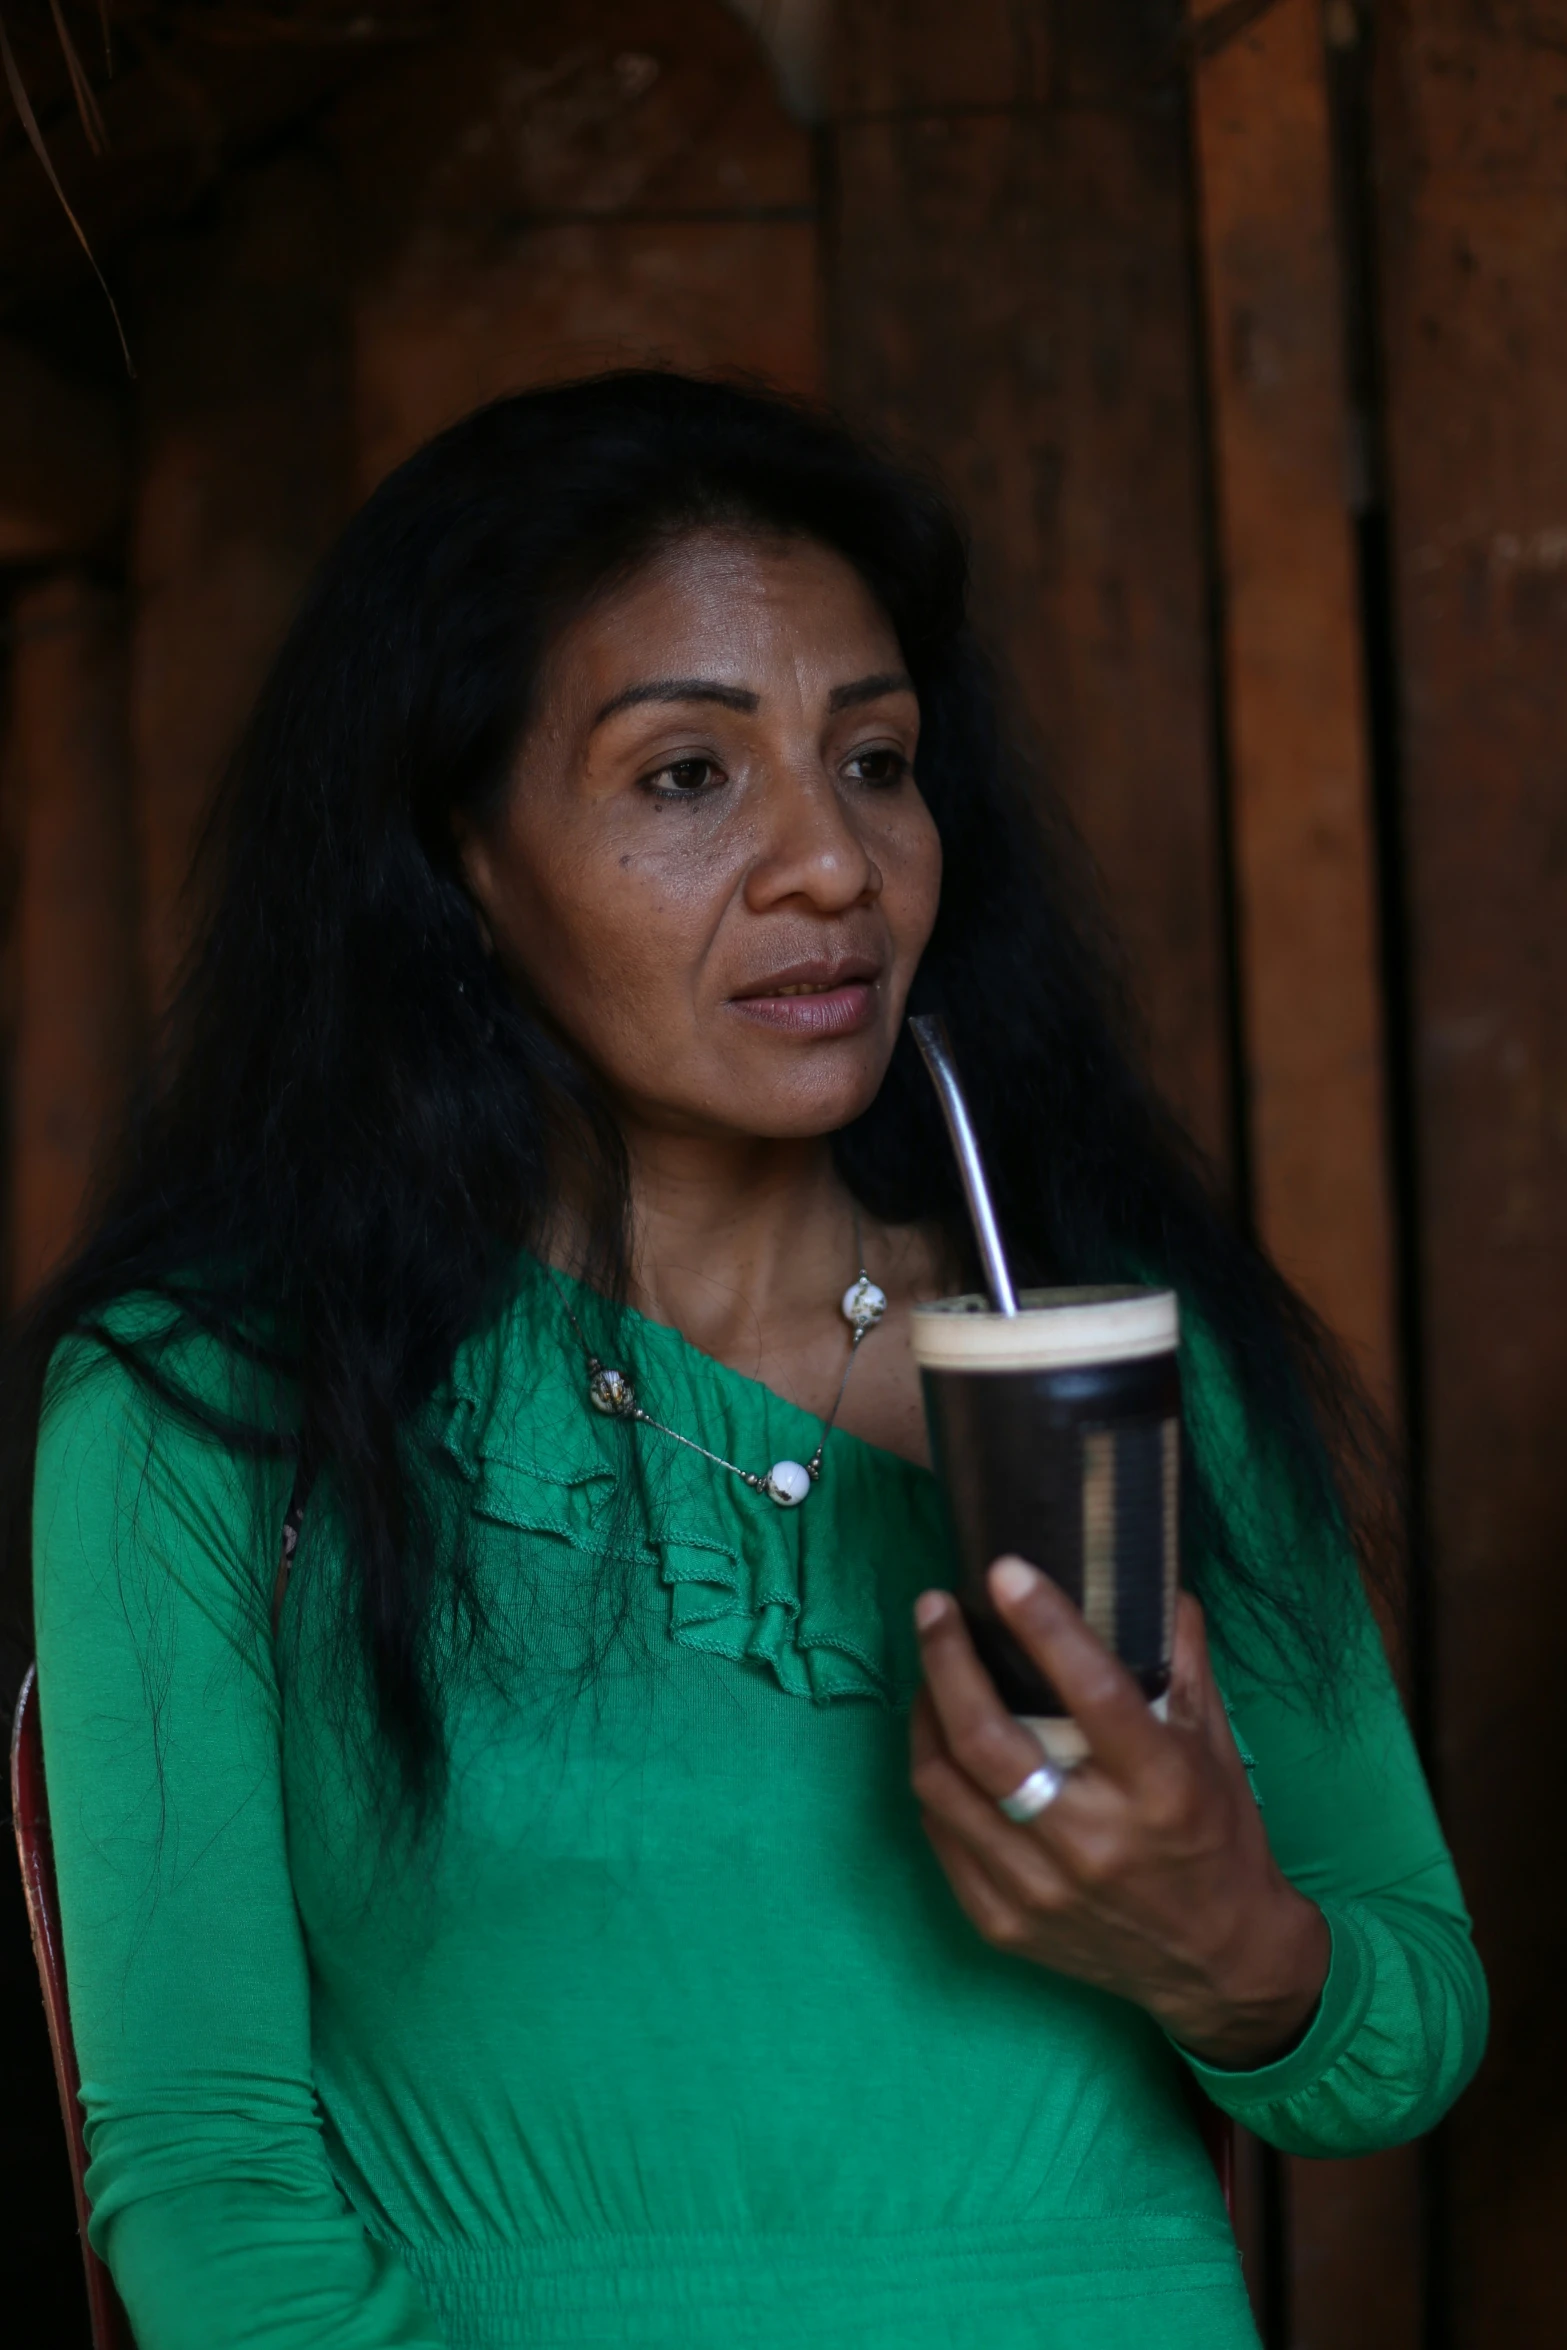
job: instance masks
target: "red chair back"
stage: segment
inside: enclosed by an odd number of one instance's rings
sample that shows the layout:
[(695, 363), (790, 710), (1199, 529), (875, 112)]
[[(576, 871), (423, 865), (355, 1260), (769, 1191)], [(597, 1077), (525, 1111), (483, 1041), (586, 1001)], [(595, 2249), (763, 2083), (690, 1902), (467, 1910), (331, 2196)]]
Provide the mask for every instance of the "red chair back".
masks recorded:
[(1217, 2176), (1227, 2212), (1233, 2225), (1235, 2217), (1235, 2126), (1230, 2117), (1204, 2098), (1199, 2107), (1198, 2122), (1205, 2146)]
[(79, 2091), (80, 2081), (70, 2024), (52, 1843), (49, 1824), (35, 1669), (29, 1668), (16, 1709), (11, 1748), (12, 1814), (34, 1952), (40, 1979), (70, 2159), (94, 2350), (135, 2350), (130, 2328), (112, 2279), (88, 2240), (89, 2207), (85, 2190), (86, 2151)]

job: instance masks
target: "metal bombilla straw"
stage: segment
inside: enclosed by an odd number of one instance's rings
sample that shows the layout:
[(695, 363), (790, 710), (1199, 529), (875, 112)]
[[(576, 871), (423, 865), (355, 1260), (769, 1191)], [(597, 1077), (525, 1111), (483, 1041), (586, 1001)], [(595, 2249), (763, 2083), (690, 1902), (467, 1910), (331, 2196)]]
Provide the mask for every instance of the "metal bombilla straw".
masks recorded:
[(906, 1022), (924, 1059), (942, 1108), (963, 1185), (986, 1282), (996, 1312), (1015, 1318), (1020, 1310), (1009, 1273), (981, 1157), (959, 1079), (945, 1020), (937, 1014), (911, 1015)]

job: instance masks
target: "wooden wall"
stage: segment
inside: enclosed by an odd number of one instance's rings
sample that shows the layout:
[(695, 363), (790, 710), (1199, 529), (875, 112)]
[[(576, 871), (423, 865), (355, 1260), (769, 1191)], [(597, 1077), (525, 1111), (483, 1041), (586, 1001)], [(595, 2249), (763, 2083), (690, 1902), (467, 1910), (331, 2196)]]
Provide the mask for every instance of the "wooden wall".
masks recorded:
[(1386, 412), (1410, 942), (1410, 1037), (1426, 1476), (1433, 1602), (1430, 1711), (1438, 1786), (1493, 1984), (1494, 2030), (1487, 2067), (1444, 2134), (1437, 2220), (1451, 2341), (1541, 2345), (1562, 2338), (1561, 2247), (1567, 2204), (1567, 2018), (1559, 1994), (1567, 1928), (1567, 1880), (1557, 1860), (1567, 1781), (1567, 1460), (1553, 1422), (1567, 1387), (1567, 398), (1567, 6), (1477, 10), (1457, 0), (1399, 0), (1385, 12), (1374, 87)]
[(1220, 840), (1212, 754), (1204, 486), (1183, 82), (1174, 70), (1178, 9), (976, 0), (958, 33), (948, 15), (887, 0), (843, 0), (832, 76), (834, 236), (830, 281), (833, 390), (851, 414), (939, 462), (974, 524), (977, 577), (985, 617), (1015, 673), (1026, 717), (1104, 872), (1123, 931), (1160, 1075), (1207, 1149), (1228, 1158), (1231, 1122)]
[[(1190, 7), (1195, 198), (1204, 296), (1232, 853), (1241, 1076), (1247, 1106), (1245, 1195), (1258, 1234), (1333, 1329), (1395, 1424), (1404, 1420), (1403, 1371), (1396, 1338), (1395, 1243), (1370, 720), (1355, 509), (1366, 493), (1355, 473), (1341, 220), (1323, 15), (1316, 0), (1283, 0), (1245, 22), (1207, 0)], [(1350, 2165), (1291, 2161), (1278, 2166), (1283, 2278), (1270, 2279), (1278, 2323), (1302, 2350), (1412, 2350), (1423, 2334), (1426, 2296), (1421, 2161), (1401, 2149)]]
[[(1394, 1265), (1373, 812), (1349, 452), (1334, 170), (1321, 18), (1315, 0), (1251, 10), (1070, 1), (1029, 9), (994, 0), (966, 12), (965, 30), (883, 0), (849, 0), (840, 11), (835, 83), (834, 386), (850, 410), (939, 459), (975, 523), (981, 604), (1018, 677), (1028, 715), (1096, 856), (1129, 951), (1158, 1072), (1279, 1260), (1343, 1338), (1383, 1400), (1396, 1408)], [(1302, 2348), (1412, 2350), (1420, 2335), (1424, 2281), (1418, 2158), (1282, 2166), (1249, 2157), (1242, 2234), (1259, 2307)]]
[(817, 211), (810, 137), (786, 115), (754, 39), (714, 0), (572, 0), (568, 38), (552, 14), (484, 1), (465, 12), (462, 34), (368, 85), (335, 116), (331, 136), (355, 230), (355, 437), (358, 486), (364, 490), (440, 426), (504, 389), (636, 362), (744, 369), (805, 392), (820, 385)]
[(1567, 1382), (1567, 314), (1567, 0), (1482, 12), (1458, 0), (1072, 0), (835, 0), (812, 129), (786, 110), (756, 40), (718, 0), (577, 0), (551, 13), (475, 0), (332, 96), (265, 158), (226, 173), (200, 214), (140, 235), (120, 272), (142, 377), (106, 392), (17, 339), (0, 347), (0, 557), (14, 585), (0, 787), (12, 1279), (24, 1290), (68, 1238), (91, 1156), (179, 956), (181, 880), (201, 806), (311, 566), (354, 501), (427, 434), (493, 392), (633, 359), (748, 369), (812, 392), (937, 462), (973, 520), (979, 603), (1015, 677), (1019, 713), (1079, 817), (1123, 933), (1158, 1073), (1262, 1235), (1352, 1349), (1399, 1424), (1424, 1511), (1408, 1621), (1394, 1627), (1497, 1993), (1496, 2043), (1480, 2082), (1434, 2146), (1354, 2166), (1247, 2161), (1242, 2235), (1270, 2350), (1477, 2350), (1555, 2342), (1567, 2159), (1559, 1973), (1567, 1904), (1548, 1840), (1567, 1798), (1567, 1480), (1553, 1406)]

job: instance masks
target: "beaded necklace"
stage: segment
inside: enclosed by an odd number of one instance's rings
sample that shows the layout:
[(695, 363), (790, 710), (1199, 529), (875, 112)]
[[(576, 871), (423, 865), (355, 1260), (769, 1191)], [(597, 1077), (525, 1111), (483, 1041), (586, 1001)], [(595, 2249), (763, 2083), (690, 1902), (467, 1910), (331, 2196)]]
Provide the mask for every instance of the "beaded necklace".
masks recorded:
[(856, 1250), (861, 1259), (859, 1274), (840, 1300), (840, 1310), (852, 1333), (849, 1355), (831, 1408), (825, 1419), (817, 1446), (807, 1462), (781, 1459), (760, 1475), (728, 1460), (651, 1415), (638, 1402), (632, 1380), (624, 1371), (605, 1364), (591, 1348), (566, 1292), (551, 1269), (566, 1312), (582, 1348), (586, 1364), (588, 1401), (598, 1413), (642, 1424), (703, 1456), (782, 1508), (792, 1508), (802, 1503), (820, 1478), (826, 1442), (834, 1426), (853, 1365), (863, 1339), (883, 1320), (887, 1307), (886, 1294), (867, 1274), (856, 1216)]

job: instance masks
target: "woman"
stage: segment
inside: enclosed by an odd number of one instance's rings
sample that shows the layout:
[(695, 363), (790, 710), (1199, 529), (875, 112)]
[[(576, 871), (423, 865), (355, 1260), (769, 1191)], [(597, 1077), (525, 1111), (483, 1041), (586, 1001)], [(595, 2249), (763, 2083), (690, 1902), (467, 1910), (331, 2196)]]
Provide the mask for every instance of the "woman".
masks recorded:
[[(1485, 2000), (1460, 1900), (1354, 1570), (1356, 1424), (1305, 1313), (1227, 1226), (1122, 1046), (1066, 843), (1043, 849), (1001, 751), (953, 526), (933, 495), (806, 412), (733, 389), (636, 374), (503, 401), (446, 433), (381, 487), (328, 562), (264, 693), (208, 843), (209, 908), (160, 1075), (91, 1239), (24, 1332), (16, 1375), (44, 1392), (32, 1498), (40, 1689), (89, 2142), (94, 2229), (145, 2349), (561, 2345), (1198, 2346), (1255, 2342), (1222, 2205), (1190, 2111), (1189, 2082), (1283, 2148), (1352, 2154), (1429, 2128), (1478, 2060)], [(1021, 1277), (1170, 1279), (1186, 1306), (1191, 1452), (1184, 1601), (1170, 1722), (1162, 1726), (1063, 1598), (1019, 1561), (997, 1565), (997, 1603), (1073, 1704), (1093, 1757), (1029, 1824), (998, 1808), (1039, 1758), (979, 1672), (956, 1611), (906, 1335), (911, 1305), (971, 1280), (960, 1202), (932, 1099), (899, 1033), (916, 969), (952, 1020)], [(850, 1334), (863, 1276), (886, 1293), (885, 1318)]]

